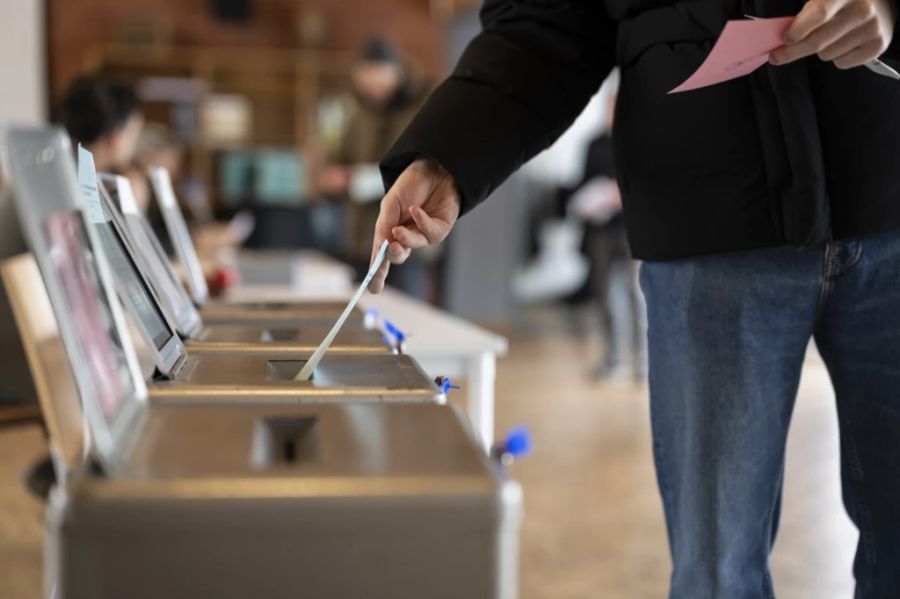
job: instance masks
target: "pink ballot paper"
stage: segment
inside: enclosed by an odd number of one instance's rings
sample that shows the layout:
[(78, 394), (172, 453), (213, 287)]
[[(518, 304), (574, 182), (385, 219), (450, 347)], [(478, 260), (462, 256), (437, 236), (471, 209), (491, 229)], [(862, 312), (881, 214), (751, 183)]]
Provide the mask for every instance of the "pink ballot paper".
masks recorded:
[(776, 18), (737, 20), (728, 21), (710, 53), (698, 69), (684, 82), (668, 93), (677, 93), (705, 87), (747, 75), (766, 63), (772, 51), (784, 45), (783, 35), (794, 20), (793, 16)]

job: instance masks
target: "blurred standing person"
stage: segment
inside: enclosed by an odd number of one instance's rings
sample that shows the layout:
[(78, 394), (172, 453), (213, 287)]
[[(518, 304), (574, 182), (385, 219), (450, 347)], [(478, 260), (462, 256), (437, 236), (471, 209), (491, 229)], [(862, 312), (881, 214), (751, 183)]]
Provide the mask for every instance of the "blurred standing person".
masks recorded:
[[(615, 179), (612, 139), (607, 131), (591, 141), (587, 151), (583, 180), (570, 199), (569, 210), (585, 222), (584, 251), (590, 263), (589, 284), (599, 311), (604, 354), (592, 373), (595, 378), (601, 379), (610, 376), (621, 363), (623, 351), (621, 329), (626, 326), (630, 347), (632, 371), (635, 381), (642, 381), (645, 376), (643, 313), (644, 309), (637, 283), (637, 262), (632, 259), (627, 240), (620, 192)], [(612, 284), (620, 280), (626, 297), (625, 311), (616, 313), (612, 299)]]
[[(413, 73), (397, 48), (385, 39), (376, 37), (368, 41), (363, 47), (351, 71), (353, 94), (346, 127), (338, 148), (319, 180), (320, 190), (328, 194), (348, 196), (355, 176), (360, 176), (365, 167), (373, 169), (406, 127), (427, 98), (428, 88), (425, 82)], [(370, 196), (372, 201), (352, 204), (348, 242), (350, 258), (358, 263), (361, 268), (369, 262), (371, 233), (378, 216), (378, 203), (383, 191), (380, 180), (376, 178), (378, 190)], [(392, 276), (392, 283), (417, 297), (425, 297), (427, 293), (427, 265), (416, 259)]]
[(359, 164), (377, 164), (409, 123), (427, 98), (428, 90), (425, 82), (413, 73), (397, 48), (384, 38), (373, 38), (364, 45), (351, 71), (351, 78), (355, 100), (336, 160), (338, 164), (350, 167)]
[[(893, 35), (898, 18), (894, 0), (604, 0), (563, 1), (487, 0), (481, 12), (484, 29), (468, 46), (452, 76), (439, 87), (381, 163), (388, 188), (375, 231), (374, 247), (388, 239), (390, 263), (402, 263), (412, 249), (443, 241), (461, 213), (471, 210), (508, 176), (565, 131), (616, 64), (621, 70), (614, 143), (627, 232), (634, 257), (642, 259), (641, 281), (648, 307), (650, 389), (654, 453), (673, 563), (669, 599), (773, 599), (774, 591), (768, 563), (779, 524), (788, 429), (808, 345), (814, 339), (832, 378), (840, 425), (842, 499), (860, 534), (855, 563), (856, 599), (896, 599), (900, 585), (900, 294), (900, 83), (865, 68), (876, 57), (900, 69), (900, 36)], [(761, 17), (796, 15), (768, 63), (747, 76), (683, 94), (667, 94), (700, 66), (728, 21), (749, 13)], [(369, 287), (378, 293), (390, 265), (385, 263)]]

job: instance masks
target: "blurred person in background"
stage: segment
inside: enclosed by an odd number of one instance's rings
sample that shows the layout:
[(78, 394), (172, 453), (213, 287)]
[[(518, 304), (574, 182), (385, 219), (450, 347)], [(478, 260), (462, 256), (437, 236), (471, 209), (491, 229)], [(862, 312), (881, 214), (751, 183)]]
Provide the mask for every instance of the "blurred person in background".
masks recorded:
[(377, 163), (397, 138), (424, 102), (428, 91), (424, 82), (412, 72), (398, 49), (390, 42), (382, 38), (373, 38), (365, 44), (351, 72), (351, 78), (357, 103), (350, 117), (341, 148), (337, 158), (339, 163), (349, 165), (364, 163)]
[[(893, 0), (757, 0), (656, 0), (569, 1), (487, 0), (482, 10), (483, 31), (470, 43), (451, 77), (438, 88), (381, 163), (387, 191), (375, 230), (373, 254), (384, 239), (390, 241), (389, 258), (371, 283), (371, 291), (380, 292), (391, 263), (402, 263), (413, 249), (442, 242), (460, 216), (486, 198), (509, 175), (565, 131), (616, 64), (621, 68), (614, 147), (627, 231), (634, 257), (642, 259), (641, 280), (648, 308), (650, 392), (654, 454), (672, 554), (671, 599), (773, 599), (769, 560), (779, 524), (788, 429), (809, 342), (814, 339), (833, 382), (840, 425), (843, 497), (848, 514), (861, 533), (855, 563), (856, 599), (896, 599), (900, 585), (900, 308), (900, 83), (864, 67), (874, 58), (900, 69), (900, 36), (893, 35), (898, 17)], [(699, 68), (729, 19), (742, 19), (748, 10), (760, 17), (796, 15), (767, 64), (744, 77), (682, 94), (667, 94)]]
[[(347, 251), (360, 270), (366, 270), (370, 253), (370, 234), (378, 215), (378, 201), (383, 193), (382, 183), (377, 173), (377, 163), (396, 140), (428, 96), (428, 84), (413, 73), (398, 49), (388, 40), (377, 37), (371, 39), (362, 47), (350, 73), (353, 94), (343, 135), (337, 148), (319, 179), (319, 190), (326, 194), (352, 198)], [(428, 258), (422, 257), (408, 263), (392, 277), (392, 283), (410, 294), (423, 298), (429, 294)], [(375, 172), (374, 185), (366, 185), (367, 172)]]
[[(623, 349), (622, 344), (623, 332), (628, 337), (633, 378), (641, 382), (645, 377), (643, 314), (644, 309), (637, 283), (637, 262), (632, 259), (627, 240), (620, 191), (615, 178), (612, 138), (608, 130), (592, 140), (587, 150), (582, 182), (574, 191), (569, 202), (569, 211), (585, 223), (584, 251), (590, 263), (589, 285), (598, 308), (604, 353), (592, 374), (597, 379), (607, 378), (616, 371), (622, 360)], [(624, 310), (616, 311), (612, 295), (614, 284), (619, 284), (625, 296)], [(615, 99), (613, 95), (608, 122), (611, 126)]]
[(112, 82), (100, 76), (86, 75), (75, 79), (64, 92), (56, 108), (56, 121), (65, 128), (74, 144), (80, 144), (92, 154), (98, 172), (125, 174), (131, 168), (137, 143), (144, 124), (139, 101), (132, 88)]

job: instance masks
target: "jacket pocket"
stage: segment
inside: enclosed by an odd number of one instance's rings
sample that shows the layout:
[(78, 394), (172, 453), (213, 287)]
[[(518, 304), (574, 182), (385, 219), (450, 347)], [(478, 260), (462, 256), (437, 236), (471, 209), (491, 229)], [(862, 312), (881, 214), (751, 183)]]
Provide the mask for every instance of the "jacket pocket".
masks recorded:
[(620, 137), (619, 151), (620, 159), (630, 178), (640, 177), (646, 180), (657, 180), (662, 186), (676, 183), (705, 186), (741, 186), (750, 184), (763, 174), (763, 163), (749, 76), (705, 88), (674, 94), (667, 93), (689, 77), (703, 61), (708, 52), (705, 42), (659, 43), (647, 49), (637, 60), (622, 68), (615, 126)]

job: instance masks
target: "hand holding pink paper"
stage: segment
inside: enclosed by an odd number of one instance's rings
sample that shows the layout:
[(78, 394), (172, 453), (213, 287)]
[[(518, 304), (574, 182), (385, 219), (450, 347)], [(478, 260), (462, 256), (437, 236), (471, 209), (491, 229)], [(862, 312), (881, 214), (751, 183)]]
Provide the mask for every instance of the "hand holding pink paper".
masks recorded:
[(739, 20), (728, 21), (712, 50), (700, 67), (684, 82), (668, 93), (676, 93), (701, 88), (744, 76), (754, 71), (768, 61), (770, 52), (784, 45), (783, 35), (795, 18), (793, 16), (776, 18)]

